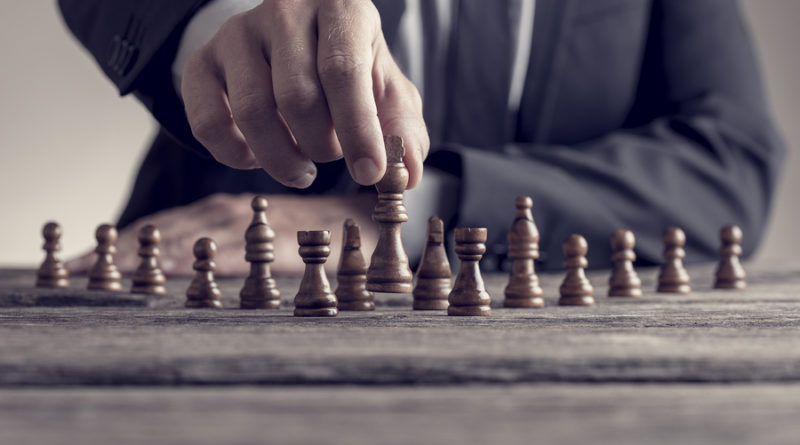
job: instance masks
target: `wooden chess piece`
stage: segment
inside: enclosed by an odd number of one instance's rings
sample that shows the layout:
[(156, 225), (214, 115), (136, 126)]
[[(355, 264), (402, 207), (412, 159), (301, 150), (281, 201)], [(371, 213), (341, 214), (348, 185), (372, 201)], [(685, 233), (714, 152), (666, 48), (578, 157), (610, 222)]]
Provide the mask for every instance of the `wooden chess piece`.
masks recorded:
[(635, 242), (635, 237), (632, 231), (625, 229), (620, 229), (613, 234), (611, 238), (612, 257), (613, 267), (609, 282), (608, 297), (642, 297), (642, 282), (634, 268), (632, 263), (637, 259), (634, 252)]
[(193, 249), (195, 260), (193, 264), (193, 268), (195, 275), (186, 293), (187, 299), (184, 307), (191, 308), (222, 308), (221, 296), (221, 292), (215, 280), (214, 273), (216, 269), (215, 259), (217, 252), (217, 245), (211, 238), (200, 238), (195, 243)]
[(131, 293), (150, 294), (154, 294), (158, 295), (165, 294), (165, 285), (166, 279), (159, 265), (158, 260), (160, 254), (159, 245), (161, 238), (160, 231), (153, 225), (146, 225), (140, 229), (138, 236), (139, 246), (138, 255), (141, 259), (139, 266), (132, 276), (132, 282)]
[(416, 284), (413, 290), (413, 310), (444, 310), (448, 308), (448, 297), (452, 287), (452, 279), (450, 266), (444, 246), (444, 227), (443, 222), (438, 216), (432, 216), (428, 221), (426, 244), (423, 251), (421, 262), (416, 275)]
[(275, 233), (268, 223), (266, 213), (268, 202), (265, 196), (257, 196), (252, 199), (251, 205), (253, 212), (253, 218), (245, 233), (245, 260), (250, 263), (250, 271), (240, 292), (240, 309), (278, 309), (280, 305), (280, 293), (275, 280), (271, 274), (270, 265), (275, 259), (273, 242), (275, 238)]
[(527, 196), (520, 196), (515, 200), (516, 215), (508, 235), (508, 258), (513, 260), (509, 281), (505, 289), (504, 307), (517, 308), (539, 308), (544, 307), (543, 291), (536, 274), (534, 261), (539, 257), (539, 232), (534, 222), (531, 210), (533, 203), (531, 198)]
[(97, 229), (95, 234), (97, 242), (97, 246), (95, 250), (97, 257), (96, 262), (89, 272), (88, 290), (122, 291), (121, 279), (121, 275), (114, 262), (114, 255), (116, 251), (115, 243), (118, 237), (118, 233), (115, 227), (108, 224), (102, 224)]
[(563, 250), (565, 257), (564, 266), (567, 270), (567, 274), (560, 287), (560, 294), (559, 305), (583, 306), (594, 305), (595, 301), (593, 297), (593, 288), (586, 276), (584, 269), (589, 266), (586, 257), (588, 250), (588, 245), (584, 237), (577, 234), (573, 234), (563, 243)]
[(61, 260), (58, 256), (58, 252), (62, 249), (60, 243), (62, 232), (60, 225), (55, 222), (47, 222), (42, 229), (42, 233), (44, 240), (43, 249), (46, 253), (46, 257), (39, 267), (37, 274), (36, 287), (45, 288), (65, 288), (69, 286), (69, 273)]
[(687, 294), (691, 291), (690, 282), (690, 278), (684, 266), (682, 261), (686, 254), (684, 248), (686, 241), (685, 233), (679, 227), (671, 227), (667, 229), (662, 238), (664, 245), (663, 255), (665, 262), (662, 266), (659, 274), (657, 292), (664, 293), (676, 293)]
[(453, 288), (449, 295), (448, 316), (487, 316), (491, 314), (491, 298), (485, 288), (479, 267), (479, 262), (486, 250), (487, 228), (455, 228), (455, 251), (461, 261), (460, 268), (455, 280)]
[(725, 226), (721, 231), (720, 236), (722, 245), (720, 249), (720, 260), (715, 275), (715, 279), (714, 288), (721, 289), (744, 289), (746, 286), (746, 274), (739, 258), (742, 253), (741, 243), (743, 235), (741, 229), (735, 225)]
[(375, 309), (373, 294), (366, 290), (366, 281), (367, 265), (360, 249), (361, 245), (359, 225), (352, 219), (348, 218), (344, 223), (342, 249), (337, 270), (337, 286), (335, 293), (338, 303), (338, 310), (351, 311), (370, 311)]
[(413, 276), (410, 269), (408, 258), (402, 243), (400, 224), (408, 221), (408, 214), (403, 202), (403, 194), (408, 184), (408, 171), (403, 162), (404, 150), (402, 137), (387, 135), (385, 139), (387, 158), (387, 166), (385, 176), (376, 184), (378, 199), (371, 218), (379, 224), (379, 238), (371, 259), (367, 274), (367, 290), (375, 292), (411, 293)]
[(304, 274), (300, 283), (298, 292), (294, 299), (294, 316), (306, 316), (313, 317), (336, 316), (338, 312), (337, 307), (337, 299), (331, 290), (329, 282), (324, 269), (324, 265), (330, 253), (330, 231), (297, 231), (297, 237), (299, 246), (299, 254), (306, 265)]

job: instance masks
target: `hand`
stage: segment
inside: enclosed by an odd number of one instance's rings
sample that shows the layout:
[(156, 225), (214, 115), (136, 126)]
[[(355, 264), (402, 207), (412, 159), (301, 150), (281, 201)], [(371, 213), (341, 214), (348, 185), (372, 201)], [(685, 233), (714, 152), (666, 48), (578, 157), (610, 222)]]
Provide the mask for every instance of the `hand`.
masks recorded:
[[(138, 232), (144, 225), (153, 224), (161, 231), (160, 262), (163, 271), (168, 275), (192, 275), (193, 245), (198, 238), (210, 237), (217, 243), (218, 251), (216, 259), (218, 276), (242, 276), (249, 273), (249, 264), (244, 260), (245, 250), (244, 234), (252, 218), (251, 195), (234, 195), (216, 194), (186, 206), (173, 208), (139, 219), (119, 233), (115, 263), (122, 272), (128, 274), (138, 267)], [(368, 262), (377, 240), (377, 229), (370, 219), (370, 213), (374, 203), (374, 196), (351, 196), (345, 197), (272, 195), (267, 197), (269, 205), (267, 212), (268, 222), (275, 232), (275, 260), (271, 265), (272, 272), (279, 274), (301, 274), (305, 266), (298, 253), (296, 231), (301, 230), (331, 230), (331, 255), (326, 263), (326, 270), (335, 271), (341, 248), (343, 222), (348, 218), (354, 218), (360, 225), (362, 240), (362, 252)], [(95, 260), (95, 254), (90, 252), (67, 262), (67, 267), (73, 273), (87, 272)]]
[(316, 176), (315, 162), (327, 162), (344, 157), (354, 180), (363, 185), (374, 184), (384, 175), (386, 163), (382, 134), (395, 134), (404, 138), (406, 150), (404, 161), (409, 171), (409, 188), (416, 187), (422, 175), (422, 164), (430, 145), (422, 114), (421, 98), (413, 84), (405, 78), (392, 58), (382, 34), (379, 14), (369, 0), (265, 0), (261, 5), (229, 19), (209, 42), (188, 59), (182, 77), (182, 94), (188, 119), (194, 135), (220, 163), (239, 169), (261, 168), (284, 185), (301, 188), (309, 187)]

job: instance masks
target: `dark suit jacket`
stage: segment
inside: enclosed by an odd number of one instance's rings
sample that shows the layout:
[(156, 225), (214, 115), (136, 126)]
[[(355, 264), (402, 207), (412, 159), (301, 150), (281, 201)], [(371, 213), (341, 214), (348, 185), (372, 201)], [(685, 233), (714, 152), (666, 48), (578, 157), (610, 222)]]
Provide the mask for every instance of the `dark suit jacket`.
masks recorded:
[[(745, 231), (744, 254), (753, 252), (764, 232), (784, 149), (770, 119), (751, 43), (736, 3), (729, 0), (537, 0), (529, 70), (518, 115), (512, 117), (502, 110), (486, 109), (474, 117), (475, 131), (460, 134), (432, 132), (433, 149), (428, 164), (455, 174), (461, 181), (457, 212), (450, 225), (488, 227), (489, 233), (487, 264), (503, 256), (515, 196), (525, 194), (534, 196), (534, 214), (541, 233), (542, 262), (548, 267), (561, 267), (561, 243), (572, 232), (584, 234), (590, 244), (589, 261), (592, 266), (609, 265), (609, 234), (622, 227), (633, 229), (637, 236), (637, 252), (642, 262), (660, 262), (662, 231), (673, 224), (686, 230), (688, 261), (711, 259), (717, 252), (720, 226), (735, 222)], [(185, 204), (215, 192), (310, 193), (348, 193), (356, 189), (341, 161), (323, 165), (317, 182), (304, 192), (284, 188), (263, 173), (234, 171), (193, 153), (204, 151), (192, 137), (179, 100), (172, 88), (170, 67), (182, 28), (203, 0), (59, 0), (67, 24), (123, 94), (135, 93), (163, 126), (145, 160), (120, 225), (163, 208)], [(377, 0), (390, 46), (396, 32), (403, 1)], [(454, 94), (444, 108), (452, 110), (465, 100), (481, 100), (478, 94)], [(498, 122), (506, 131), (497, 133)]]

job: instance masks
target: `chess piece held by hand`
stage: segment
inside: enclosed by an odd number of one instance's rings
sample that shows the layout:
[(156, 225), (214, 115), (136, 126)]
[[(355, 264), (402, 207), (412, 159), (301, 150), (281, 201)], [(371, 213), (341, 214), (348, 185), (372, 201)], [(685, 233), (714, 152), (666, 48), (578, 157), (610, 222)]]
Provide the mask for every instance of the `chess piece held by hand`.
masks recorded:
[(746, 288), (746, 274), (739, 258), (742, 253), (741, 243), (743, 235), (741, 229), (735, 225), (731, 225), (723, 228), (720, 233), (721, 244), (720, 253), (720, 258), (715, 275), (715, 279), (714, 288), (721, 289), (742, 289)]
[(491, 314), (491, 298), (486, 289), (479, 268), (479, 262), (486, 250), (487, 228), (455, 228), (455, 251), (461, 261), (461, 265), (452, 290), (449, 295), (448, 315), (455, 316), (487, 316)]
[(401, 232), (401, 224), (408, 221), (408, 214), (403, 202), (403, 194), (408, 184), (409, 177), (408, 171), (403, 162), (404, 150), (402, 137), (389, 135), (385, 139), (387, 158), (387, 166), (385, 175), (376, 185), (378, 200), (371, 218), (379, 224), (379, 238), (371, 258), (367, 274), (367, 290), (375, 292), (411, 293), (413, 276), (410, 269), (407, 255), (402, 243)]
[(193, 265), (195, 275), (186, 293), (187, 299), (184, 307), (191, 308), (222, 308), (221, 297), (221, 292), (215, 280), (214, 273), (216, 269), (216, 264), (215, 259), (217, 251), (216, 243), (211, 238), (200, 238), (195, 242), (193, 250), (195, 261)]
[(36, 287), (45, 288), (65, 288), (69, 286), (69, 273), (61, 259), (57, 256), (61, 248), (60, 240), (62, 235), (62, 231), (60, 225), (55, 222), (48, 222), (43, 226), (42, 233), (44, 240), (43, 249), (46, 253), (45, 259), (40, 266), (37, 273)]

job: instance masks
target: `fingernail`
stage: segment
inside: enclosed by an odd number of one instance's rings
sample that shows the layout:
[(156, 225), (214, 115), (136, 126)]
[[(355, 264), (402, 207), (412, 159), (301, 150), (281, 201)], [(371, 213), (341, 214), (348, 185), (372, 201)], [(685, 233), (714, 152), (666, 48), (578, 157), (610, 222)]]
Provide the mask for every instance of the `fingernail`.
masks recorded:
[(315, 179), (315, 172), (305, 172), (298, 177), (290, 181), (291, 186), (298, 188), (307, 188), (312, 184)]
[(354, 179), (362, 185), (373, 184), (381, 178), (377, 177), (379, 173), (379, 169), (372, 159), (364, 157), (355, 161), (353, 165)]

